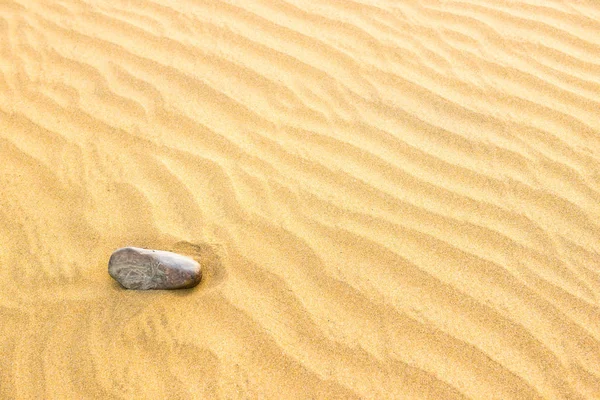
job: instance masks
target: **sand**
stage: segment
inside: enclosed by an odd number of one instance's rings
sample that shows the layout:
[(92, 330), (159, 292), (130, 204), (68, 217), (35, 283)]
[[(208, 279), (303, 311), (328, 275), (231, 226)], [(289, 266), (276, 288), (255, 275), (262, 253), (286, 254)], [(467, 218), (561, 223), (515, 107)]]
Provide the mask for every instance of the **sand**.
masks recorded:
[[(594, 0), (454, 1), (331, 0), (173, 1), (8, 0), (0, 2), (0, 399), (599, 399), (600, 393), (600, 3)], [(203, 264), (205, 278), (196, 289), (179, 291), (126, 291), (110, 278), (106, 268), (112, 251), (128, 245), (189, 254)]]

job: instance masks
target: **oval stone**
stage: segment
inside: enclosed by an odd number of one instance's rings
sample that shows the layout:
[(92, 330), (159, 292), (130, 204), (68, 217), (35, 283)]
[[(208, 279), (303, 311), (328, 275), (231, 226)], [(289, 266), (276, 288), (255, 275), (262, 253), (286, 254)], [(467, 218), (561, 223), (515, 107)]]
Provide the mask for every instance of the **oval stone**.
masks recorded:
[(199, 263), (192, 259), (172, 252), (131, 247), (126, 247), (117, 250), (111, 255), (108, 266), (108, 271), (111, 277), (118, 281), (122, 286), (128, 289), (146, 290), (151, 289), (175, 289), (190, 288), (195, 286), (201, 281), (201, 268)]

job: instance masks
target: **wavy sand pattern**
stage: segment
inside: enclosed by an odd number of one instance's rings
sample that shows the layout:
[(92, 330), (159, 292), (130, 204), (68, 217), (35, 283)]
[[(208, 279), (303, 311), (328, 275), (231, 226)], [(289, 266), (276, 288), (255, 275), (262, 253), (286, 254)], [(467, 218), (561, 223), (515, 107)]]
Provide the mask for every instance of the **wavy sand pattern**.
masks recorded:
[[(5, 1), (0, 6), (0, 399), (201, 399), (336, 399), (600, 399), (600, 3), (591, 0), (459, 1), (326, 0), (190, 1)], [(123, 291), (107, 274), (107, 260), (114, 249), (128, 245), (177, 251), (202, 260), (205, 280), (195, 290), (176, 292)]]

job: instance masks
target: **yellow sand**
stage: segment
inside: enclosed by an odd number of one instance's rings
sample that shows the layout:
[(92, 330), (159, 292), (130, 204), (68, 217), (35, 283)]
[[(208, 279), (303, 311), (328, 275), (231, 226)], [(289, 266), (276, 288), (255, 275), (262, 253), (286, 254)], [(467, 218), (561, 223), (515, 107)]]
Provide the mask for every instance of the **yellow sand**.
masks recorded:
[[(0, 2), (0, 399), (535, 399), (600, 399), (600, 3), (594, 0), (457, 1), (431, 0), (83, 1), (8, 0)], [(108, 276), (106, 264), (113, 250), (127, 245), (175, 251), (195, 257), (204, 264), (204, 281), (192, 291), (125, 291)]]

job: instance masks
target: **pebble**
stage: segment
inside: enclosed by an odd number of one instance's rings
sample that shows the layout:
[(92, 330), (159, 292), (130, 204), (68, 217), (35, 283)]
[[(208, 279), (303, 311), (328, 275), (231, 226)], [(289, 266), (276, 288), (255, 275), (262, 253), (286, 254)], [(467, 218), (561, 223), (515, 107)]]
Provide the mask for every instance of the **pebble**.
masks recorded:
[(200, 281), (202, 276), (200, 264), (192, 259), (172, 252), (131, 247), (126, 247), (114, 251), (110, 258), (108, 265), (108, 271), (111, 277), (118, 281), (122, 286), (128, 289), (146, 290), (153, 289), (178, 289), (195, 287)]

